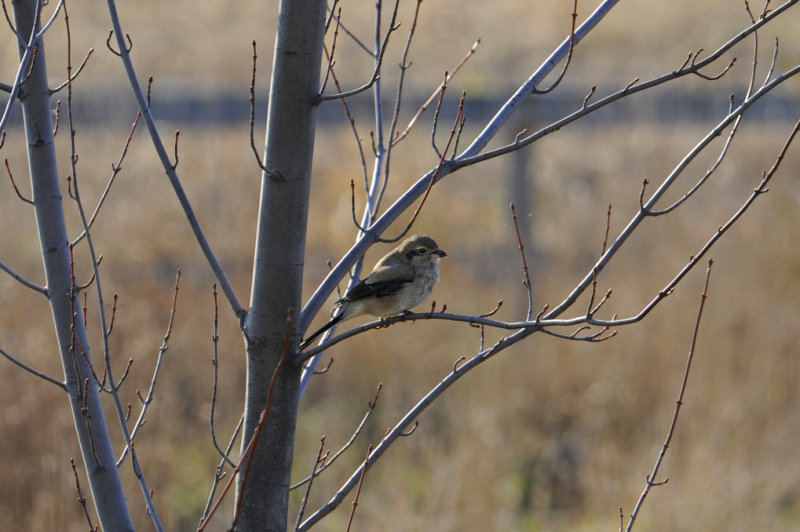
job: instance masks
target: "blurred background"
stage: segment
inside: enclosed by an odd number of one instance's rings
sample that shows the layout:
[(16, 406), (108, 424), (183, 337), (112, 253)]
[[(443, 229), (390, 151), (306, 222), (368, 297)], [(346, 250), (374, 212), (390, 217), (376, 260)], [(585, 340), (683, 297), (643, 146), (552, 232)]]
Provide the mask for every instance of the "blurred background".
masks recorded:
[[(414, 435), (398, 442), (366, 476), (353, 530), (615, 530), (632, 510), (667, 433), (686, 362), (704, 278), (700, 267), (641, 323), (620, 329), (613, 339), (596, 345), (535, 335), (467, 375), (425, 412)], [(498, 319), (522, 320), (528, 302), (508, 202), (516, 203), (533, 277), (535, 308), (558, 304), (590, 269), (602, 249), (608, 206), (612, 205), (610, 235), (617, 235), (636, 211), (643, 178), (657, 185), (725, 114), (731, 93), (741, 102), (751, 70), (753, 41), (749, 38), (708, 71), (714, 75), (736, 56), (736, 66), (718, 82), (688, 78), (621, 102), (557, 132), (518, 154), (462, 170), (436, 185), (413, 231), (430, 233), (448, 254), (434, 299), (454, 313), (487, 313), (502, 299)], [(796, 337), (800, 283), (798, 155), (795, 145), (766, 193), (710, 253), (715, 262), (695, 359), (678, 427), (660, 474), (670, 482), (650, 493), (638, 522), (640, 530), (796, 530), (800, 525), (800, 390)], [(182, 272), (175, 327), (147, 421), (136, 447), (168, 530), (194, 530), (206, 501), (217, 460), (208, 428), (212, 375), (213, 279), (141, 125), (94, 229), (105, 293), (120, 297), (110, 347), (118, 369), (135, 359), (122, 398), (137, 406), (136, 390), (146, 391), (169, 317), (176, 271)], [(278, 3), (177, 3), (122, 1), (118, 5), (140, 77), (154, 76), (152, 106), (166, 141), (180, 128), (179, 173), (204, 229), (243, 301), (248, 299), (260, 175), (249, 145), (249, 92), (253, 39), (258, 48), (256, 145), (263, 144), (265, 105)], [(327, 501), (389, 427), (451, 370), (456, 359), (479, 351), (480, 331), (461, 324), (427, 321), (370, 332), (328, 351), (335, 361), (328, 372), (313, 379), (300, 407), (294, 478), (310, 473), (322, 434), (333, 451), (347, 441), (382, 382), (379, 404), (353, 448), (313, 484), (309, 510)], [(498, 2), (440, 0), (423, 3), (410, 55), (400, 122), (403, 126), (478, 38), (482, 44), (448, 88), (439, 139), (443, 146), (462, 91), (467, 92), (465, 147), (502, 101), (538, 67), (569, 31), (572, 1)], [(598, 280), (598, 291), (614, 290), (602, 316), (637, 314), (738, 208), (768, 170), (797, 118), (799, 83), (792, 79), (747, 114), (724, 162), (701, 192), (670, 215), (647, 220)], [(491, 145), (510, 142), (521, 129), (533, 131), (580, 106), (593, 85), (600, 96), (680, 67), (690, 51), (713, 51), (750, 23), (741, 3), (676, 1), (621, 3), (579, 46), (563, 83), (553, 95), (531, 98)], [(60, 390), (0, 361), (0, 454), (3, 468), (0, 528), (7, 530), (86, 530), (68, 459), (80, 459), (69, 409)], [(106, 11), (88, 0), (68, 0), (74, 66), (91, 47), (95, 52), (73, 86), (79, 184), (85, 203), (93, 209), (125, 144), (136, 110), (119, 61), (105, 46), (110, 26)], [(306, 265), (306, 298), (354, 241), (349, 182), (364, 182), (357, 143), (337, 101), (320, 107)], [(62, 376), (47, 301), (4, 275), (0, 277), (0, 347), (42, 371)], [(244, 389), (244, 350), (235, 320), (220, 297), (217, 435), (224, 442), (240, 418)], [(33, 211), (17, 198), (7, 178), (2, 185), (0, 260), (33, 281), (44, 283)], [(429, 111), (393, 153), (386, 205), (435, 164)], [(765, 78), (776, 36), (781, 38), (776, 73), (800, 62), (798, 7), (761, 31), (757, 81)], [(382, 81), (388, 110), (393, 104), (400, 58), (417, 3), (403, 1), (398, 12), (400, 28), (389, 44)], [(374, 68), (366, 54), (340, 34), (336, 47), (336, 71), (346, 88), (363, 84)], [(30, 194), (19, 106), (2, 152), (24, 196)], [(374, 3), (341, 2), (344, 25), (368, 43), (373, 41)], [(65, 78), (67, 49), (62, 19), (46, 34), (47, 58), (53, 86)], [(720, 141), (688, 167), (662, 206), (681, 197), (717, 158)], [(138, 529), (152, 528), (128, 460), (121, 468)], [(349, 101), (369, 159), (372, 123), (369, 93)], [(0, 80), (9, 84), (17, 68), (15, 37), (7, 28), (0, 49)], [(68, 175), (69, 143), (61, 90), (60, 171)], [(350, 497), (318, 529), (344, 530), (350, 509)], [(88, 318), (101, 357), (98, 316), (89, 293)], [(88, 281), (91, 272), (82, 246), (76, 275)], [(375, 245), (365, 257), (369, 269), (390, 247)], [(75, 209), (68, 205), (72, 234), (81, 232)], [(580, 22), (597, 4), (581, 2)], [(229, 508), (214, 525), (220, 530), (228, 524)], [(486, 330), (487, 343), (503, 334)], [(392, 9), (384, 5), (384, 28)]]

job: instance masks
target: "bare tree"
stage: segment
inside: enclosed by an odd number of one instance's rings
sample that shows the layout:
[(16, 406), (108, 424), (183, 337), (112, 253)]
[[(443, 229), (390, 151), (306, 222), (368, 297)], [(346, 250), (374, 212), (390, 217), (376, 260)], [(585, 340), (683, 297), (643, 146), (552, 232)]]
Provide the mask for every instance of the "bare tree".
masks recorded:
[[(217, 440), (212, 399), (212, 436), (220, 461), (199, 527), (206, 528), (235, 484), (236, 500), (229, 524), (236, 530), (286, 530), (289, 525), (290, 489), (305, 490), (294, 528), (307, 531), (355, 493), (351, 522), (368, 469), (402, 436), (413, 434), (420, 414), (467, 373), (510, 347), (540, 333), (568, 341), (599, 342), (612, 338), (620, 327), (643, 321), (698, 264), (705, 264), (710, 249), (763, 193), (790, 149), (800, 122), (775, 149), (774, 163), (723, 226), (710, 226), (708, 239), (640, 310), (624, 317), (612, 308), (611, 292), (598, 289), (599, 277), (645, 220), (660, 220), (679, 212), (706, 185), (726, 156), (748, 110), (800, 71), (800, 65), (778, 72), (779, 46), (773, 45), (770, 66), (760, 69), (759, 31), (794, 8), (795, 0), (755, 12), (746, 4), (750, 22), (711, 52), (691, 51), (682, 64), (648, 80), (633, 79), (601, 97), (594, 86), (568, 113), (541, 128), (512, 132), (513, 142), (491, 144), (526, 100), (559, 90), (584, 37), (603, 20), (617, 2), (606, 0), (579, 24), (577, 0), (564, 24), (564, 41), (482, 125), (474, 123), (468, 113), (469, 94), (449, 95), (453, 79), (474, 54), (477, 43), (406, 122), (406, 81), (422, 1), (417, 1), (411, 18), (400, 25), (400, 2), (375, 4), (375, 28), (370, 40), (351, 29), (338, 1), (288, 0), (281, 1), (269, 94), (265, 149), (256, 147), (256, 56), (254, 44), (250, 131), (254, 170), (262, 173), (250, 302), (245, 307), (203, 230), (179, 176), (179, 133), (170, 154), (150, 102), (150, 86), (135, 69), (130, 52), (136, 36), (129, 36), (113, 0), (107, 2), (111, 28), (106, 45), (124, 67), (139, 113), (96, 209), (90, 213), (81, 194), (72, 105), (74, 76), (83, 68), (73, 69), (67, 1), (15, 0), (8, 41), (15, 40), (21, 57), (15, 79), (1, 87), (9, 96), (0, 125), (4, 137), (16, 101), (22, 106), (28, 149), (32, 198), (21, 192), (9, 167), (9, 180), (21, 201), (31, 204), (35, 212), (47, 285), (40, 286), (13, 270), (11, 257), (0, 257), (0, 268), (27, 289), (45, 296), (51, 307), (64, 376), (60, 379), (37, 370), (21, 356), (0, 350), (6, 359), (67, 393), (100, 527), (109, 530), (132, 530), (133, 520), (118, 468), (129, 459), (154, 528), (163, 530), (158, 505), (136, 451), (135, 439), (153, 402), (163, 356), (170, 342), (181, 273), (177, 274), (170, 318), (150, 382), (135, 419), (119, 395), (131, 366), (114, 366), (110, 341), (117, 306), (104, 295), (100, 252), (93, 243), (94, 220), (123, 163), (137, 124), (143, 123), (200, 249), (243, 334), (247, 363), (243, 418), (225, 446)], [(536, 307), (523, 234), (512, 211), (527, 304), (523, 315), (512, 321), (496, 318), (497, 308), (485, 313), (455, 314), (443, 307), (376, 320), (338, 334), (331, 328), (316, 346), (300, 349), (301, 341), (343, 279), (357, 283), (365, 253), (373, 244), (395, 242), (417, 228), (415, 222), (428, 203), (432, 191), (446, 176), (523, 150), (542, 139), (613, 104), (624, 104), (635, 94), (697, 77), (710, 81), (722, 80), (734, 66), (728, 52), (747, 39), (753, 42), (751, 68), (741, 100), (734, 100), (687, 154), (659, 183), (641, 182), (638, 208), (618, 234), (612, 233), (610, 206), (600, 253), (558, 305)], [(325, 350), (366, 331), (410, 320), (446, 320), (480, 328), (480, 342), (472, 353), (455, 358), (455, 364), (369, 450), (363, 461), (320, 508), (306, 508), (314, 481), (351, 447), (377, 403), (378, 394), (350, 440), (333, 457), (325, 451), (324, 438), (309, 476), (291, 486), (295, 438), (300, 400)], [(361, 158), (363, 211), (358, 215), (355, 184), (351, 184), (354, 242), (303, 305), (302, 289), (317, 110), (322, 106), (341, 105)], [(70, 138), (65, 198), (55, 149), (51, 99), (55, 91), (47, 77), (44, 34), (60, 18), (67, 27), (67, 105), (56, 115)], [(420, 130), (424, 120), (431, 120), (430, 144), (437, 163), (393, 198), (388, 190), (394, 149)], [(370, 76), (360, 81), (340, 79), (336, 57), (344, 39), (367, 54)], [(718, 138), (725, 137), (709, 168), (670, 201), (692, 161), (712, 150)], [(374, 113), (370, 143), (349, 109), (353, 101), (371, 97)], [(101, 398), (107, 397), (123, 437), (117, 458), (103, 409)], [(87, 292), (97, 301), (100, 338), (94, 344), (87, 331)], [(78, 212), (80, 234), (68, 235), (64, 205)], [(508, 331), (498, 341), (486, 342), (485, 329)], [(93, 527), (94, 517), (78, 487), (87, 520)], [(391, 44), (404, 43), (390, 61)], [(394, 87), (387, 81), (399, 63)], [(89, 280), (78, 278), (88, 268)], [(231, 452), (237, 440), (241, 453)], [(389, 91), (395, 103), (386, 104)]]

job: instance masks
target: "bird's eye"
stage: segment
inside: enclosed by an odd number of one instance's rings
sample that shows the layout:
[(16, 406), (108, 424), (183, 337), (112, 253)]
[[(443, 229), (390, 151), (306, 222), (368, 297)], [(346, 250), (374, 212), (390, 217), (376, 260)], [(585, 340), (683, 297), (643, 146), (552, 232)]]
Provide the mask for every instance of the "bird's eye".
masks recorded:
[(421, 247), (416, 251), (420, 254), (425, 254), (427, 250), (426, 249), (425, 247)]

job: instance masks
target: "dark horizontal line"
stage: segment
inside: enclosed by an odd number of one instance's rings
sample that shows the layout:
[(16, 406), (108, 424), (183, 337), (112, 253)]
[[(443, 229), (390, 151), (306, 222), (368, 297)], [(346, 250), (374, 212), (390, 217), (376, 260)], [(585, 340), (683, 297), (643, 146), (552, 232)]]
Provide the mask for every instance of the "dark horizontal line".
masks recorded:
[[(584, 125), (608, 125), (615, 122), (704, 123), (717, 120), (727, 112), (729, 104), (727, 97), (717, 96), (727, 92), (714, 90), (716, 95), (700, 94), (692, 92), (663, 91), (637, 95), (620, 101), (582, 119)], [(232, 90), (198, 94), (182, 88), (173, 90), (160, 90), (153, 96), (152, 111), (157, 121), (169, 122), (179, 127), (202, 125), (236, 126), (249, 123), (250, 107), (247, 93), (240, 90)], [(74, 95), (72, 107), (75, 124), (83, 127), (125, 125), (131, 123), (136, 113), (136, 107), (128, 89), (121, 88), (79, 92)], [(515, 124), (523, 124), (531, 130), (530, 123), (542, 125), (556, 120), (578, 109), (582, 104), (586, 93), (565, 89), (556, 93), (531, 97), (521, 107)], [(750, 108), (746, 115), (747, 120), (766, 121), (795, 121), (800, 114), (800, 100), (788, 93), (777, 93)], [(500, 97), (471, 97), (467, 95), (465, 110), (468, 125), (484, 124), (504, 102)], [(368, 94), (348, 99), (348, 105), (356, 120), (371, 125), (374, 108)], [(344, 124), (342, 107), (336, 100), (321, 104), (318, 114), (318, 122), (322, 125)], [(404, 116), (407, 121), (426, 98), (407, 94)], [(449, 119), (455, 116), (458, 100), (455, 96), (443, 105), (441, 119)], [(256, 120), (262, 124), (266, 116), (266, 105), (263, 97), (256, 106)], [(21, 113), (16, 108), (9, 127), (20, 127)], [(429, 109), (426, 116), (430, 122), (433, 110)], [(393, 109), (393, 102), (387, 102), (386, 109)], [(598, 95), (590, 101), (595, 101), (602, 96)], [(4, 107), (5, 99), (0, 102)]]

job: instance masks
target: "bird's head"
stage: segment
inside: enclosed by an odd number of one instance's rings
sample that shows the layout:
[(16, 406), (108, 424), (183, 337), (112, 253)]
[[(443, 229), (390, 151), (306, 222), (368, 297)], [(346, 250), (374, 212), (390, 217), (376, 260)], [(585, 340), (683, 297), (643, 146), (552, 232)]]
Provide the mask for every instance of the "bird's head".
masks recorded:
[(420, 266), (427, 265), (437, 265), (440, 259), (448, 255), (447, 253), (439, 248), (436, 242), (430, 237), (426, 235), (413, 235), (401, 243), (399, 250), (408, 260), (412, 264)]

